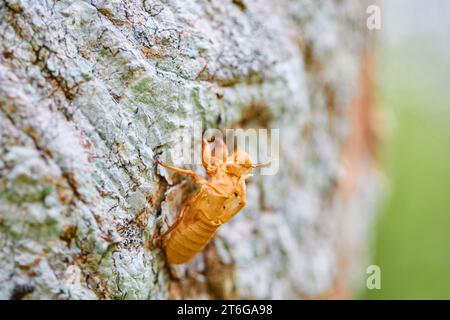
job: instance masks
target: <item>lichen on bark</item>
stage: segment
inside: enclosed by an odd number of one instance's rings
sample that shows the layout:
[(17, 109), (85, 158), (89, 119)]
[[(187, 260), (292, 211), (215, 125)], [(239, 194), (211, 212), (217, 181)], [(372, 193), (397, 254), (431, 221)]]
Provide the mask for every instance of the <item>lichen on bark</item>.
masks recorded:
[[(378, 176), (372, 152), (370, 121), (349, 114), (369, 114), (370, 100), (361, 98), (361, 92), (370, 92), (370, 83), (361, 81), (361, 70), (365, 70), (372, 40), (365, 28), (365, 7), (363, 1), (197, 1), (65, 0), (61, 1), (1, 0), (0, 9), (0, 298), (55, 299), (272, 298), (328, 297), (349, 287), (349, 273), (358, 269), (364, 250), (378, 189)], [(161, 251), (151, 239), (176, 216), (180, 203), (193, 192), (192, 181), (175, 176), (154, 164), (156, 154), (173, 163), (183, 163), (183, 159), (171, 159), (169, 151), (180, 143), (170, 135), (177, 128), (192, 128), (195, 121), (202, 121), (205, 127), (256, 127), (280, 129), (280, 170), (275, 176), (257, 176), (249, 182), (247, 208), (222, 229), (205, 252), (186, 265), (178, 267), (167, 266)], [(354, 132), (364, 137), (348, 149), (349, 133)]]

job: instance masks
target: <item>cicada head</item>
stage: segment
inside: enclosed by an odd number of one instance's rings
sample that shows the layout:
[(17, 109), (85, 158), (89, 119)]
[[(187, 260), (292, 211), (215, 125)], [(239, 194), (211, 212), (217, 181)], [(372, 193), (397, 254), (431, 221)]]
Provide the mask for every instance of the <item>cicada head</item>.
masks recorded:
[(237, 149), (233, 153), (226, 161), (226, 168), (227, 172), (240, 177), (240, 176), (247, 177), (251, 176), (253, 171), (254, 166), (252, 160), (250, 156), (247, 152)]

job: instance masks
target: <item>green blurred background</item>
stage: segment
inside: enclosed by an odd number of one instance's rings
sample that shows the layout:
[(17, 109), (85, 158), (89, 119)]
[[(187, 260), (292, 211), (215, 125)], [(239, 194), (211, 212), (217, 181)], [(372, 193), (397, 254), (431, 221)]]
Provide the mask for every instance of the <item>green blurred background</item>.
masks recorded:
[(380, 299), (450, 299), (450, 0), (389, 0), (381, 3), (382, 29), (378, 33), (379, 39), (377, 100), (382, 116), (385, 135), (381, 155), (387, 179), (387, 193), (379, 215), (373, 258), (371, 262), (381, 267), (381, 290), (365, 290), (360, 298)]

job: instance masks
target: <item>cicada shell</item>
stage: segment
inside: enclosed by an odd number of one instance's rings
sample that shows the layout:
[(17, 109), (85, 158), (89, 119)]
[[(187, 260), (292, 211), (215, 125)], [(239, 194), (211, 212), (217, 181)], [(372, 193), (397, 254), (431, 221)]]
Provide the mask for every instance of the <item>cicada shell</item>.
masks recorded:
[(198, 192), (182, 204), (178, 218), (175, 222), (160, 238), (165, 239), (165, 253), (168, 263), (175, 264), (184, 264), (202, 251), (221, 225), (233, 218), (246, 205), (246, 190), (245, 179), (251, 176), (254, 168), (262, 165), (254, 165), (249, 154), (237, 149), (228, 157), (226, 145), (219, 139), (213, 155), (208, 141), (204, 139), (202, 143), (202, 163), (208, 176), (208, 180), (196, 175), (193, 171), (177, 168), (157, 160), (159, 164), (167, 168), (192, 177), (199, 188)]

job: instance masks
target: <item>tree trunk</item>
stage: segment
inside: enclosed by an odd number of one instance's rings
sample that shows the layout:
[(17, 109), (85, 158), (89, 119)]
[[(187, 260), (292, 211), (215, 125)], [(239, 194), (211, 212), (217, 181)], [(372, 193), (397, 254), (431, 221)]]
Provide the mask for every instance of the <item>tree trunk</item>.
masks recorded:
[[(379, 188), (379, 176), (375, 160), (376, 138), (372, 125), (371, 86), (371, 37), (366, 27), (366, 7), (362, 1), (277, 1), (273, 0), (181, 1), (119, 0), (63, 1), (1, 0), (0, 11), (0, 299), (146, 299), (191, 298), (313, 298), (347, 297), (353, 285), (364, 283), (367, 242)], [(247, 207), (229, 223), (223, 226), (204, 252), (184, 266), (167, 266), (161, 248), (151, 237), (165, 229), (177, 214), (181, 203), (193, 193), (193, 182), (155, 165), (156, 154), (174, 165), (185, 161), (167, 156), (180, 142), (170, 137), (176, 128), (192, 129), (197, 120), (209, 128), (280, 128), (280, 170), (273, 176), (256, 175), (247, 182)], [(200, 173), (200, 167), (190, 167)]]

